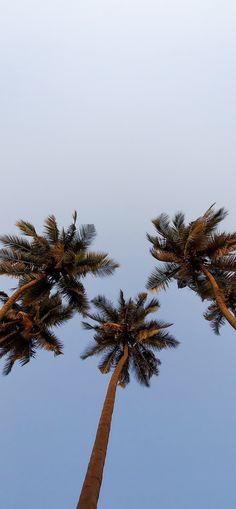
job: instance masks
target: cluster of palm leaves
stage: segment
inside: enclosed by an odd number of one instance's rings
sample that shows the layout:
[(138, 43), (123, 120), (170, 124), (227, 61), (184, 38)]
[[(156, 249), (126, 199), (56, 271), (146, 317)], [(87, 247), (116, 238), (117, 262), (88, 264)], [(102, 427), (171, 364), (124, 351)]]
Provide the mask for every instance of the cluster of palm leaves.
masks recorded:
[(144, 385), (149, 386), (150, 378), (154, 375), (158, 375), (159, 371), (160, 360), (155, 356), (155, 352), (167, 348), (172, 348), (176, 347), (178, 343), (171, 334), (164, 330), (171, 325), (158, 320), (147, 320), (148, 315), (160, 309), (158, 300), (154, 298), (147, 302), (147, 293), (141, 293), (134, 299), (125, 300), (123, 292), (121, 290), (118, 300), (118, 306), (116, 307), (107, 299), (103, 296), (99, 296), (91, 301), (99, 312), (86, 315), (96, 323), (95, 325), (87, 322), (83, 322), (84, 329), (95, 330), (94, 343), (85, 350), (81, 357), (84, 359), (98, 354), (102, 356), (99, 367), (102, 373), (108, 373), (111, 369), (115, 369), (124, 354), (125, 345), (127, 345), (129, 354), (120, 374), (119, 384), (124, 387), (130, 382), (130, 370), (132, 370), (137, 380)]
[[(37, 328), (35, 324), (36, 316), (43, 316), (44, 310), (51, 305), (54, 313), (61, 315), (61, 324), (76, 311), (83, 315), (87, 315), (90, 307), (84, 284), (84, 278), (89, 274), (96, 276), (110, 276), (119, 265), (110, 259), (107, 253), (90, 251), (90, 247), (96, 235), (94, 224), (76, 226), (77, 215), (75, 211), (72, 223), (66, 228), (59, 229), (56, 219), (52, 214), (45, 221), (43, 234), (39, 234), (31, 223), (21, 220), (16, 223), (21, 235), (5, 235), (0, 237), (3, 246), (0, 252), (0, 275), (9, 276), (18, 280), (18, 286), (9, 298), (3, 293), (1, 297), (2, 307), (0, 311), (0, 337), (2, 337), (0, 354), (9, 358), (4, 373), (8, 373), (15, 360), (25, 361), (35, 355), (35, 348), (40, 346), (44, 348), (53, 349), (54, 334), (51, 330), (46, 333), (50, 344), (50, 333), (53, 338), (51, 348), (37, 339), (28, 342), (24, 351), (22, 333), (17, 340), (8, 322), (12, 322), (13, 329), (19, 330), (19, 323), (13, 315), (17, 312), (25, 316), (30, 314), (34, 332)], [(170, 217), (163, 213), (152, 221), (156, 231), (154, 235), (147, 235), (152, 245), (151, 252), (152, 256), (161, 263), (149, 277), (147, 289), (154, 290), (166, 289), (172, 280), (176, 280), (179, 289), (187, 286), (203, 299), (210, 302), (204, 317), (210, 321), (215, 332), (219, 333), (220, 328), (227, 320), (236, 329), (236, 233), (218, 232), (217, 228), (227, 213), (223, 207), (216, 211), (212, 205), (203, 215), (190, 223), (186, 223), (183, 212), (178, 212), (171, 222)], [(92, 302), (97, 306), (100, 301), (103, 306), (103, 300), (99, 297)], [(44, 319), (44, 326), (51, 328), (57, 324), (47, 323)], [(103, 316), (105, 321), (112, 322), (108, 314)], [(139, 299), (134, 305), (138, 310), (140, 306)], [(7, 331), (12, 339), (7, 342)], [(113, 309), (113, 318), (119, 312)], [(21, 338), (22, 349), (17, 344)], [(24, 322), (21, 318), (21, 329)]]
[[(175, 348), (179, 342), (166, 330), (171, 324), (154, 319), (147, 319), (160, 308), (157, 298), (148, 298), (147, 293), (143, 292), (133, 299), (126, 300), (121, 290), (116, 306), (101, 294), (89, 302), (84, 285), (86, 275), (110, 276), (119, 265), (104, 252), (91, 252), (90, 247), (97, 233), (93, 224), (77, 226), (77, 212), (68, 228), (60, 230), (54, 215), (49, 216), (45, 221), (43, 234), (39, 235), (31, 223), (21, 220), (17, 223), (21, 236), (5, 235), (0, 237), (3, 246), (0, 252), (0, 275), (17, 279), (17, 286), (11, 295), (0, 291), (0, 358), (5, 357), (4, 374), (9, 374), (16, 360), (24, 365), (34, 358), (39, 348), (61, 355), (63, 346), (54, 330), (72, 318), (76, 312), (87, 318), (83, 323), (84, 328), (93, 331), (93, 343), (87, 347), (81, 358), (85, 359), (95, 355), (101, 355), (99, 369), (103, 374), (113, 371), (104, 405), (94, 446), (77, 509), (92, 509), (97, 507), (117, 385), (124, 387), (129, 383), (131, 371), (139, 383), (149, 387), (151, 376), (159, 374), (160, 360), (156, 353), (166, 348)], [(219, 334), (220, 328), (227, 320), (236, 330), (236, 233), (219, 232), (217, 228), (227, 213), (223, 207), (216, 211), (212, 205), (203, 215), (187, 224), (183, 212), (178, 212), (172, 220), (163, 213), (153, 220), (155, 235), (147, 235), (152, 245), (151, 254), (160, 263), (149, 277), (147, 288), (153, 291), (166, 290), (172, 280), (176, 281), (179, 288), (188, 287), (209, 303), (204, 316), (211, 324), (215, 333)], [(94, 313), (89, 310), (91, 302), (95, 309)]]
[[(74, 312), (73, 307), (67, 305), (63, 305), (59, 294), (57, 293), (50, 297), (46, 296), (41, 300), (31, 303), (28, 302), (23, 299), (18, 303), (14, 303), (9, 311), (7, 311), (2, 320), (0, 330), (0, 357), (5, 357), (6, 361), (3, 372), (5, 375), (9, 374), (15, 362), (19, 360), (20, 364), (24, 365), (30, 361), (30, 359), (35, 357), (37, 349), (43, 349), (54, 352), (55, 356), (62, 354), (62, 344), (54, 333), (52, 329), (60, 326), (67, 321), (72, 318)], [(0, 299), (2, 303), (6, 303), (8, 299), (7, 293), (1, 292)]]
[[(111, 260), (106, 253), (93, 252), (88, 250), (97, 233), (93, 224), (83, 225), (79, 228), (76, 227), (77, 213), (73, 214), (73, 221), (67, 229), (59, 230), (55, 217), (51, 215), (45, 221), (45, 235), (38, 235), (34, 226), (28, 222), (22, 220), (17, 222), (17, 226), (24, 237), (9, 235), (1, 236), (0, 240), (5, 247), (0, 252), (0, 275), (6, 275), (19, 279), (19, 287), (17, 296), (26, 293), (28, 298), (35, 299), (55, 288), (68, 300), (69, 304), (76, 307), (78, 311), (84, 312), (89, 308), (84, 287), (81, 281), (88, 273), (97, 276), (111, 275), (118, 264)], [(28, 283), (33, 283), (29, 288), (25, 288)]]
[(236, 233), (229, 234), (225, 232), (219, 233), (216, 229), (227, 213), (224, 207), (216, 211), (212, 205), (203, 215), (194, 221), (186, 225), (184, 214), (180, 212), (175, 215), (172, 222), (167, 214), (162, 214), (152, 221), (157, 235), (148, 235), (148, 240), (152, 243), (151, 255), (162, 264), (156, 268), (149, 278), (147, 288), (153, 290), (166, 289), (172, 280), (176, 280), (178, 288), (188, 287), (198, 294), (202, 300), (207, 300), (211, 302), (205, 315), (207, 319), (212, 321), (214, 331), (218, 333), (221, 325), (227, 320), (236, 329), (236, 309), (235, 305), (236, 299)]
[(5, 235), (0, 237), (1, 242), (4, 246), (0, 251), (0, 275), (9, 276), (18, 280), (18, 286), (10, 297), (5, 294), (1, 294), (2, 307), (0, 311), (0, 356), (7, 356), (7, 360), (4, 370), (4, 375), (9, 373), (15, 361), (19, 360), (23, 365), (35, 356), (36, 348), (42, 348), (53, 351), (57, 354), (61, 352), (61, 345), (51, 329), (70, 319), (75, 311), (85, 315), (89, 308), (89, 303), (84, 286), (83, 281), (86, 275), (105, 276), (113, 273), (118, 264), (108, 257), (107, 253), (90, 251), (89, 248), (96, 235), (95, 227), (91, 224), (76, 227), (77, 216), (76, 211), (73, 216), (73, 221), (68, 228), (59, 230), (55, 217), (51, 215), (46, 219), (44, 227), (44, 235), (39, 235), (33, 225), (25, 221), (18, 221), (17, 226), (23, 236)]

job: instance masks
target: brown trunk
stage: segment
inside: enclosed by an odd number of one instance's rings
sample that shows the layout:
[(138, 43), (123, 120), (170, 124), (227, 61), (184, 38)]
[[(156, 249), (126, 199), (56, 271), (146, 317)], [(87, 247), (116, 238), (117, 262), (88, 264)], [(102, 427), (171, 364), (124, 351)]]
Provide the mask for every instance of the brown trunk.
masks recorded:
[(108, 388), (99, 423), (97, 433), (84, 482), (78, 504), (76, 509), (96, 509), (97, 505), (102, 481), (103, 471), (106, 455), (112, 417), (117, 386), (122, 369), (128, 357), (128, 345), (125, 344), (124, 353), (112, 375)]
[(202, 270), (205, 275), (208, 279), (211, 285), (214, 295), (216, 301), (223, 315), (233, 328), (236, 329), (236, 318), (230, 311), (227, 307), (225, 303), (224, 296), (216, 281), (214, 277), (207, 269), (204, 265), (201, 266)]
[(27, 283), (16, 290), (7, 301), (0, 310), (0, 321), (4, 316), (9, 310), (14, 302), (17, 301), (26, 290), (32, 287), (44, 277), (42, 276), (39, 278), (37, 278), (32, 280), (28, 283)]

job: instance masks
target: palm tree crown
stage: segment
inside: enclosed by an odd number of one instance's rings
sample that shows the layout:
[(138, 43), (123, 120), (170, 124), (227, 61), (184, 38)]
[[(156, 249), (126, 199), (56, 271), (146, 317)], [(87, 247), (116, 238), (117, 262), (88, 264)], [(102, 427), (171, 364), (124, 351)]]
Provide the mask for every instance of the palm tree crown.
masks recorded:
[(107, 253), (89, 251), (88, 249), (96, 235), (95, 227), (91, 224), (76, 227), (77, 213), (73, 214), (73, 221), (67, 229), (59, 230), (55, 217), (51, 215), (45, 220), (44, 235), (38, 235), (34, 226), (28, 222), (21, 220), (17, 222), (17, 226), (22, 234), (30, 239), (12, 235), (5, 235), (0, 237), (0, 241), (4, 244), (4, 248), (0, 250), (0, 274), (18, 278), (21, 289), (32, 281), (34, 286), (24, 289), (28, 297), (34, 299), (43, 294), (49, 292), (53, 286), (62, 296), (66, 298), (69, 304), (75, 306), (78, 311), (84, 312), (89, 308), (84, 287), (81, 281), (88, 273), (97, 276), (106, 276), (112, 274), (119, 265), (109, 258)]
[(154, 220), (152, 222), (157, 232), (157, 236), (147, 235), (148, 239), (152, 244), (151, 254), (155, 258), (164, 263), (163, 267), (156, 269), (150, 277), (147, 285), (149, 289), (155, 289), (166, 288), (172, 279), (177, 280), (178, 286), (183, 287), (187, 285), (201, 291), (201, 286), (204, 282), (211, 289), (202, 270), (204, 266), (216, 277), (222, 275), (222, 272), (227, 272), (236, 271), (236, 233), (229, 234), (225, 232), (221, 233), (216, 231), (218, 225), (225, 217), (227, 213), (223, 207), (215, 212), (212, 205), (203, 215), (196, 220), (186, 225), (184, 214), (180, 212), (174, 216), (172, 223), (166, 214), (162, 214)]
[[(154, 258), (164, 263), (162, 267), (157, 267), (149, 278), (147, 285), (148, 289), (157, 290), (161, 288), (167, 289), (170, 280), (176, 279), (179, 288), (187, 286), (193, 290), (203, 299), (210, 299), (226, 320), (236, 330), (236, 318), (235, 307), (232, 313), (232, 307), (224, 294), (228, 280), (236, 271), (236, 233), (229, 234), (225, 232), (221, 233), (217, 231), (218, 224), (224, 219), (227, 213), (224, 208), (214, 211), (213, 204), (203, 215), (196, 220), (186, 225), (184, 214), (179, 212), (174, 216), (172, 224), (167, 214), (162, 214), (152, 221), (157, 233), (156, 237), (148, 234), (148, 238), (152, 245), (151, 253)], [(210, 315), (206, 314), (205, 318), (210, 319), (212, 308), (210, 308)]]
[[(23, 300), (19, 303), (14, 303), (12, 307), (6, 314), (0, 324), (0, 358), (6, 356), (6, 361), (3, 372), (4, 375), (9, 374), (15, 362), (19, 360), (22, 366), (28, 363), (30, 359), (35, 357), (37, 349), (43, 349), (54, 352), (55, 356), (62, 354), (62, 345), (52, 330), (53, 327), (58, 327), (71, 318), (73, 314), (73, 307), (63, 305), (59, 293), (50, 297), (46, 297), (40, 301), (32, 304), (27, 303)], [(0, 299), (3, 303), (8, 299), (8, 295), (1, 291)]]
[(93, 355), (102, 354), (102, 358), (100, 362), (99, 367), (102, 373), (108, 373), (111, 369), (114, 370), (118, 364), (124, 353), (125, 346), (128, 345), (128, 356), (120, 375), (119, 384), (124, 387), (130, 382), (130, 370), (132, 370), (139, 382), (149, 387), (149, 382), (152, 375), (158, 375), (159, 371), (160, 360), (155, 356), (155, 352), (169, 347), (174, 349), (179, 343), (173, 336), (164, 330), (171, 325), (158, 320), (147, 320), (147, 316), (151, 313), (155, 312), (159, 307), (159, 303), (157, 299), (151, 299), (147, 304), (147, 293), (141, 293), (134, 299), (125, 300), (122, 290), (120, 292), (117, 308), (103, 296), (97, 296), (92, 302), (99, 313), (89, 314), (87, 316), (96, 322), (96, 325), (85, 322), (83, 324), (85, 328), (95, 330), (94, 339), (95, 343), (87, 348), (81, 357), (84, 359)]

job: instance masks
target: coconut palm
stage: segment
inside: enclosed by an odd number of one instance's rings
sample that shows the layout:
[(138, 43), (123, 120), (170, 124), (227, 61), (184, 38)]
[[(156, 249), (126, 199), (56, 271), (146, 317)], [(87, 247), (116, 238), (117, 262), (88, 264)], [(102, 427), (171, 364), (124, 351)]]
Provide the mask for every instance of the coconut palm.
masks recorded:
[(160, 360), (156, 357), (155, 352), (167, 348), (175, 348), (178, 343), (165, 329), (171, 325), (160, 321), (146, 319), (148, 315), (156, 311), (159, 307), (158, 299), (152, 299), (147, 303), (147, 293), (141, 293), (134, 299), (125, 300), (123, 293), (121, 290), (117, 308), (103, 296), (99, 296), (92, 301), (98, 311), (93, 314), (86, 315), (96, 323), (82, 323), (86, 329), (95, 331), (93, 344), (87, 348), (81, 357), (85, 359), (95, 355), (103, 355), (98, 367), (103, 374), (113, 371), (108, 388), (98, 427), (97, 434), (77, 508), (78, 509), (96, 509), (102, 480), (103, 471), (107, 448), (117, 385), (124, 387), (129, 383), (131, 370), (140, 383), (148, 387), (151, 377), (159, 373)]
[(0, 319), (22, 295), (26, 294), (29, 299), (35, 299), (47, 293), (54, 287), (62, 296), (66, 298), (69, 304), (75, 306), (79, 312), (85, 312), (88, 308), (88, 302), (82, 280), (88, 273), (97, 276), (106, 276), (113, 273), (118, 264), (109, 258), (107, 253), (89, 251), (88, 249), (97, 234), (93, 224), (81, 225), (78, 229), (76, 225), (77, 217), (76, 211), (73, 216), (73, 221), (67, 229), (59, 230), (55, 217), (51, 215), (45, 220), (44, 229), (44, 235), (39, 235), (33, 225), (20, 219), (16, 224), (23, 236), (7, 235), (1, 236), (0, 240), (4, 246), (0, 251), (0, 274), (18, 279), (18, 287), (0, 310)]
[(225, 283), (232, 273), (236, 273), (236, 233), (217, 232), (217, 228), (219, 224), (225, 217), (227, 213), (223, 207), (215, 211), (213, 204), (203, 215), (194, 221), (186, 225), (184, 214), (179, 211), (174, 217), (172, 223), (166, 214), (162, 214), (152, 221), (157, 233), (153, 236), (148, 234), (148, 238), (152, 245), (151, 253), (154, 258), (163, 263), (162, 267), (157, 267), (149, 278), (147, 288), (154, 290), (162, 288), (166, 289), (172, 280), (176, 280), (179, 288), (187, 286), (193, 289), (203, 298), (205, 293), (209, 294), (216, 301), (217, 305), (225, 319), (236, 329), (236, 318), (227, 306), (224, 294)]
[[(35, 357), (37, 349), (43, 349), (54, 352), (55, 356), (62, 354), (62, 345), (55, 334), (52, 330), (53, 327), (57, 327), (61, 325), (72, 317), (74, 311), (72, 307), (63, 305), (59, 294), (58, 293), (50, 297), (46, 297), (31, 304), (27, 303), (22, 300), (18, 303), (13, 303), (11, 309), (6, 312), (0, 324), (0, 358), (5, 357), (6, 361), (3, 372), (4, 375), (9, 374), (15, 362), (19, 361), (22, 366), (28, 363), (30, 359)], [(4, 304), (8, 299), (7, 293), (1, 292), (0, 299)]]

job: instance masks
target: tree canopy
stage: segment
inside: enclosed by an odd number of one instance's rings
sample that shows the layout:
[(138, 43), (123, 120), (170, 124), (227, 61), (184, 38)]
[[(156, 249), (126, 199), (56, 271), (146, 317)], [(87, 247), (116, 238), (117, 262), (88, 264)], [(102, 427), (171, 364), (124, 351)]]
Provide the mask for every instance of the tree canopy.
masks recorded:
[(174, 348), (178, 345), (178, 341), (166, 330), (171, 324), (156, 320), (149, 320), (148, 315), (155, 312), (159, 309), (159, 301), (155, 298), (148, 300), (147, 293), (141, 293), (134, 299), (125, 300), (123, 290), (120, 293), (117, 306), (113, 305), (107, 298), (100, 295), (91, 301), (98, 312), (86, 315), (96, 323), (84, 322), (83, 323), (85, 329), (95, 331), (93, 344), (89, 345), (82, 355), (82, 359), (95, 355), (101, 355), (101, 360), (99, 364), (99, 368), (102, 373), (107, 373), (111, 370), (115, 369), (124, 353), (125, 345), (128, 345), (128, 357), (126, 362), (123, 367), (120, 377), (119, 383), (124, 387), (130, 382), (130, 372), (132, 371), (139, 383), (149, 386), (150, 378), (154, 375), (158, 375), (159, 371), (160, 361), (156, 356), (156, 352), (166, 348)]

